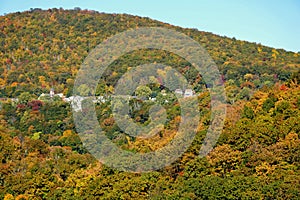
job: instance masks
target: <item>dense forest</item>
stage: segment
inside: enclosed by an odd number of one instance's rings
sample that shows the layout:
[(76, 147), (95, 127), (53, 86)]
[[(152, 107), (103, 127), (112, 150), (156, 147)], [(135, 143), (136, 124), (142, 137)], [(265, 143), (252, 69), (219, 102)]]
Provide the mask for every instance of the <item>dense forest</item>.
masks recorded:
[[(11, 199), (300, 199), (300, 54), (218, 35), (193, 29), (186, 29), (146, 18), (122, 14), (108, 14), (77, 8), (73, 10), (54, 9), (49, 10), (33, 9), (29, 11), (8, 14), (0, 17), (0, 100), (0, 199)], [(161, 50), (145, 49), (128, 53), (120, 57), (107, 68), (95, 91), (95, 95), (109, 97), (114, 91), (115, 84), (130, 68), (149, 63), (163, 63), (167, 67), (160, 72), (167, 79), (173, 76), (169, 68), (174, 68), (186, 78), (197, 95), (200, 113), (200, 123), (194, 141), (184, 154), (171, 165), (159, 170), (145, 173), (133, 173), (116, 170), (101, 163), (85, 148), (75, 128), (71, 105), (58, 96), (46, 98), (39, 98), (42, 93), (48, 94), (51, 88), (67, 97), (72, 96), (75, 78), (82, 63), (91, 50), (107, 38), (123, 31), (140, 27), (162, 27), (175, 30), (187, 35), (204, 47), (215, 62), (221, 74), (227, 96), (226, 101), (227, 113), (224, 128), (215, 148), (205, 157), (198, 156), (206, 131), (210, 125), (211, 105), (211, 96), (206, 84), (197, 70), (184, 59), (173, 53)], [(119, 147), (132, 152), (143, 153), (156, 150), (164, 146), (175, 136), (180, 120), (180, 106), (174, 94), (156, 80), (139, 91), (160, 102), (167, 112), (167, 120), (164, 131), (148, 139), (136, 138), (128, 135), (116, 124), (111, 108), (111, 100), (95, 104), (97, 118), (102, 129), (107, 137)], [(150, 120), (148, 112), (152, 102), (133, 100), (132, 104), (138, 108), (131, 111), (131, 117), (136, 123), (147, 124)], [(84, 96), (92, 91), (83, 86), (78, 92)]]

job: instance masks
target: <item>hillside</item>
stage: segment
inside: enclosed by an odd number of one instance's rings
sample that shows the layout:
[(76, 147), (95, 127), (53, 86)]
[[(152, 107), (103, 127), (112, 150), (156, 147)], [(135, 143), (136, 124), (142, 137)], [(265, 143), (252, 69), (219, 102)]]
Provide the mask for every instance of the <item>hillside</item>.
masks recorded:
[[(191, 29), (184, 29), (166, 24), (146, 18), (137, 17), (137, 16), (98, 13), (93, 11), (77, 11), (73, 10), (67, 11), (55, 9), (44, 11), (38, 9), (27, 12), (10, 14), (0, 17), (1, 37), (1, 75), (0, 80), (1, 96), (10, 97), (18, 97), (22, 91), (29, 91), (39, 96), (41, 92), (49, 92), (50, 88), (54, 87), (56, 92), (62, 92), (66, 95), (70, 95), (72, 91), (72, 81), (83, 60), (87, 55), (89, 51), (108, 37), (131, 28), (142, 27), (160, 26), (177, 30), (186, 34), (201, 44), (208, 52), (224, 75), (226, 80), (233, 80), (238, 87), (247, 81), (243, 76), (249, 73), (253, 75), (251, 82), (254, 87), (260, 87), (266, 83), (271, 85), (278, 81), (286, 81), (294, 70), (298, 68), (300, 63), (299, 54), (291, 52), (287, 52), (281, 49), (274, 49), (257, 44), (233, 39)], [(132, 55), (142, 57), (143, 62), (152, 61), (152, 60), (168, 62), (171, 64), (180, 66), (181, 62), (172, 60), (165, 55), (165, 59), (158, 56), (147, 60), (147, 51), (146, 55), (138, 54)], [(113, 69), (122, 71), (122, 66), (129, 64), (125, 57), (121, 59)]]
[[(1, 100), (0, 123), (0, 199), (166, 199), (243, 199), (247, 198), (260, 199), (299, 199), (300, 189), (300, 74), (300, 54), (218, 35), (193, 29), (185, 29), (150, 19), (123, 14), (107, 14), (77, 8), (73, 10), (53, 9), (45, 10), (35, 9), (20, 13), (12, 13), (0, 17), (0, 71), (0, 96)], [(146, 173), (132, 173), (115, 170), (98, 162), (82, 144), (75, 127), (70, 104), (57, 96), (39, 98), (42, 93), (48, 94), (52, 88), (66, 97), (72, 96), (74, 81), (81, 64), (90, 51), (107, 38), (128, 29), (139, 27), (163, 27), (184, 33), (200, 43), (214, 60), (222, 75), (227, 97), (227, 114), (223, 131), (214, 150), (204, 158), (197, 157), (210, 122), (211, 106), (211, 96), (201, 76), (187, 61), (175, 54), (160, 50), (146, 49), (132, 52), (122, 56), (110, 65), (99, 82), (96, 92), (97, 96), (110, 97), (118, 80), (130, 68), (147, 63), (161, 63), (173, 67), (187, 79), (198, 99), (200, 114), (200, 122), (195, 139), (186, 152), (171, 165), (160, 170)], [(158, 82), (147, 85), (148, 96), (157, 100), (167, 111), (167, 120), (164, 131), (149, 139), (135, 138), (126, 134), (116, 123), (110, 107), (110, 101), (95, 104), (96, 112), (100, 126), (108, 138), (121, 148), (133, 152), (145, 153), (159, 149), (168, 143), (175, 135), (180, 121), (180, 106), (174, 95)], [(148, 112), (153, 102), (143, 102), (133, 99), (130, 105), (132, 109), (130, 117), (140, 124), (147, 124), (151, 121)], [(164, 73), (166, 77), (170, 76), (167, 66)], [(88, 93), (87, 88), (82, 88), (81, 93)], [(162, 90), (167, 94), (161, 95)]]

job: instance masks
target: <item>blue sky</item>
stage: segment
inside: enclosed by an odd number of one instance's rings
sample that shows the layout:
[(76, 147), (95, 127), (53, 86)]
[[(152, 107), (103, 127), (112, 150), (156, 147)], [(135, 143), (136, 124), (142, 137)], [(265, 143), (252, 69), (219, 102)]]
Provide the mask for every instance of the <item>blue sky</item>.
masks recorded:
[(49, 8), (60, 7), (67, 9), (71, 9), (77, 7), (110, 13), (125, 13), (134, 15), (145, 16), (175, 25), (190, 28), (196, 28), (200, 30), (216, 33), (217, 34), (258, 43), (277, 48), (282, 48), (296, 52), (300, 51), (300, 1), (296, 0), (238, 0), (232, 1), (218, 0), (184, 0), (180, 1), (176, 0), (110, 0), (86, 0), (84, 1), (72, 0), (0, 0), (0, 15), (13, 12), (28, 10), (31, 8), (41, 8), (45, 9)]

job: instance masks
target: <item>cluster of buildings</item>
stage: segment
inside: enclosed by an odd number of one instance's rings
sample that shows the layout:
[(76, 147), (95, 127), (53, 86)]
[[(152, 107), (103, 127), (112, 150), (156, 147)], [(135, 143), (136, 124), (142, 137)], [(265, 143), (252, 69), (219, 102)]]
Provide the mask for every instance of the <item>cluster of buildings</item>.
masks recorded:
[[(64, 93), (57, 93), (56, 95), (53, 88), (51, 88), (49, 94), (42, 93), (39, 97), (38, 99), (40, 100), (47, 99), (51, 99), (54, 97), (58, 97), (62, 99), (64, 101), (70, 103), (74, 111), (77, 111), (75, 112), (82, 110), (82, 105), (81, 103), (83, 100), (93, 98), (91, 99), (93, 103), (103, 103), (107, 100), (106, 99), (104, 96), (92, 97), (74, 96), (66, 97), (62, 94)], [(179, 89), (177, 89), (173, 92), (181, 97), (186, 98), (191, 97), (195, 95), (195, 92), (191, 89), (187, 89), (183, 90)], [(149, 100), (154, 101), (156, 101), (156, 98), (149, 98)], [(136, 96), (134, 96), (130, 98), (136, 98)]]
[(62, 94), (64, 93), (57, 93), (56, 95), (53, 88), (51, 88), (49, 94), (42, 93), (39, 97), (38, 99), (41, 100), (47, 99), (51, 99), (55, 97), (59, 97), (61, 99), (65, 102), (71, 103), (72, 108), (76, 111), (80, 111), (82, 109), (81, 102), (86, 99), (92, 98), (93, 103), (103, 103), (105, 102), (105, 98), (102, 96), (96, 97), (92, 97), (74, 96), (66, 97)]

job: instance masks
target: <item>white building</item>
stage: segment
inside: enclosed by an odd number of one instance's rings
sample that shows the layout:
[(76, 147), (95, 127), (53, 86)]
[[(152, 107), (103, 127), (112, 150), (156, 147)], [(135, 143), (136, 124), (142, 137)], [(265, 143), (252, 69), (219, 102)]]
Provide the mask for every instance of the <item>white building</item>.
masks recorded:
[(175, 94), (183, 95), (183, 91), (180, 89), (176, 89), (175, 92)]
[(82, 106), (81, 102), (85, 99), (85, 97), (77, 96), (71, 96), (68, 98), (64, 98), (64, 101), (67, 102), (71, 103), (72, 109), (77, 112), (82, 110)]
[(194, 91), (191, 89), (186, 89), (184, 93), (184, 98), (189, 97), (195, 96), (194, 95)]
[(54, 88), (51, 88), (50, 90), (50, 94), (49, 94), (51, 98), (55, 95), (54, 90)]
[(184, 91), (180, 89), (176, 89), (175, 92), (175, 94), (182, 96), (185, 98), (187, 97), (191, 97), (195, 95), (195, 93), (192, 89), (188, 89), (184, 90)]

